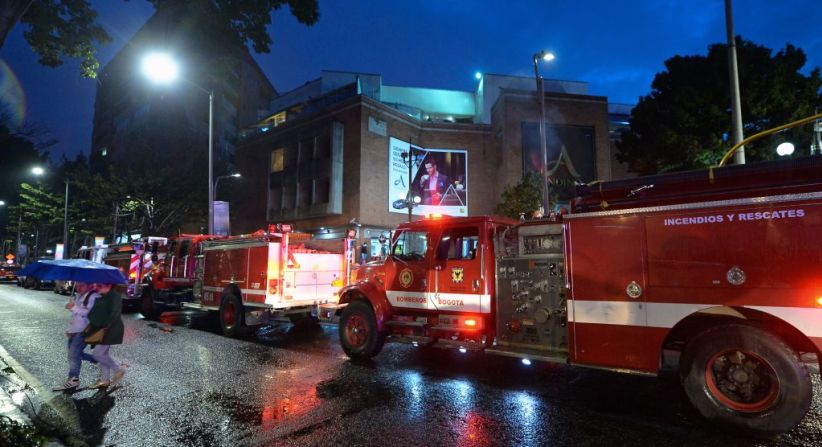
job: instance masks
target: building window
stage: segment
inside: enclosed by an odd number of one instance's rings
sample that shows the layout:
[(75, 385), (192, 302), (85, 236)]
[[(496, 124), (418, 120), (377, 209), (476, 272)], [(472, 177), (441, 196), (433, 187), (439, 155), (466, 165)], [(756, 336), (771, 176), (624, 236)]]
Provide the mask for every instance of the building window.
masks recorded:
[(296, 200), (296, 187), (292, 185), (287, 185), (283, 187), (282, 206), (282, 210), (290, 210), (294, 208)]
[(330, 135), (326, 133), (318, 136), (316, 140), (316, 144), (314, 156), (315, 159), (322, 160), (330, 158), (331, 148), (331, 142)]
[(301, 139), (299, 145), (299, 159), (298, 163), (304, 163), (311, 160), (313, 158), (314, 146), (314, 136)]
[(284, 171), (285, 152), (285, 148), (280, 148), (272, 151), (271, 156), (271, 171), (272, 173)]
[(299, 207), (309, 207), (312, 203), (312, 180), (308, 180), (300, 183), (299, 188)]
[(275, 187), (270, 190), (269, 199), (269, 209), (272, 211), (277, 212), (282, 209), (282, 191), (283, 191), (281, 187)]
[(322, 178), (317, 180), (316, 179), (315, 192), (315, 199), (314, 203), (324, 204), (329, 202), (330, 196), (330, 178)]

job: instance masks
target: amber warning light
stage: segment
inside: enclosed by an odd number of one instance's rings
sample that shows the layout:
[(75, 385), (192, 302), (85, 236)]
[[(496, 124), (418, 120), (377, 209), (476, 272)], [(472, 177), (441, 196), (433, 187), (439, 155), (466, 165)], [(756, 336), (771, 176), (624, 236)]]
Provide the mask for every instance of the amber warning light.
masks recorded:
[(820, 296), (816, 298), (815, 303), (817, 307), (822, 307), (822, 296)]

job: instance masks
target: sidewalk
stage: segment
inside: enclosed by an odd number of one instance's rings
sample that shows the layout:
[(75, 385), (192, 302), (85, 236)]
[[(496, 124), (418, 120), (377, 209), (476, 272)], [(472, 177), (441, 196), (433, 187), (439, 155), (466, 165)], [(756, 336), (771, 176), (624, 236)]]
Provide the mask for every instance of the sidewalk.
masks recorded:
[[(5, 416), (22, 424), (37, 426), (26, 411), (33, 412), (37, 411), (28, 393), (32, 392), (30, 387), (17, 375), (12, 367), (0, 355), (0, 416)], [(45, 445), (49, 447), (60, 447), (65, 445), (58, 440), (50, 438)]]

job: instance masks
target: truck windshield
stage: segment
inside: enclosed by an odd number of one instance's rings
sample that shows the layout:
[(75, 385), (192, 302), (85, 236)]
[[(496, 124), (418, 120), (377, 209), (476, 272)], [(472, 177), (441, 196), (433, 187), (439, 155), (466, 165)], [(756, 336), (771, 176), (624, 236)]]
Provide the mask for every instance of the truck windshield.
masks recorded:
[(401, 233), (397, 239), (391, 254), (403, 260), (421, 260), (424, 258), (427, 248), (428, 236), (427, 232), (406, 231)]

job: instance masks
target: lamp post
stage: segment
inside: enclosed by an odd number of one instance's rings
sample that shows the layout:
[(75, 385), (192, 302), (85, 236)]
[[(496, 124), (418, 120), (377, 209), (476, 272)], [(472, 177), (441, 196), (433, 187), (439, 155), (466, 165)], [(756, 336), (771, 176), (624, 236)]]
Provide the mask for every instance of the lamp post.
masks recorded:
[(237, 178), (241, 177), (241, 173), (231, 173), (233, 174), (226, 175), (222, 175), (217, 177), (214, 183), (213, 189), (214, 193), (214, 199), (216, 200), (217, 196), (218, 186), (220, 180), (224, 178)]
[(421, 198), (418, 196), (412, 196), (412, 185), (413, 175), (412, 171), (414, 158), (413, 153), (413, 149), (410, 145), (408, 152), (404, 152), (401, 154), (403, 161), (408, 165), (408, 189), (405, 200), (405, 205), (408, 211), (408, 221), (412, 222), (412, 211), (414, 207), (421, 202)]
[[(22, 216), (22, 202), (18, 206), (18, 216), (17, 237), (17, 241), (16, 250), (19, 258), (20, 252), (21, 238)], [(36, 166), (31, 169), (31, 173), (38, 177), (44, 174), (45, 171), (42, 167)]]
[(539, 60), (550, 61), (556, 58), (553, 53), (543, 50), (533, 55), (533, 66), (535, 75), (537, 94), (539, 106), (539, 133), (541, 156), (543, 168), (542, 169), (542, 205), (544, 214), (548, 215), (550, 211), (550, 195), (548, 177), (548, 164), (547, 147), (545, 131), (544, 89), (544, 79), (540, 76), (539, 69)]
[[(151, 53), (143, 59), (142, 66), (143, 73), (152, 81), (159, 84), (168, 84), (176, 81), (179, 73), (179, 68), (177, 64), (169, 55), (160, 53)], [(188, 83), (202, 91), (208, 94), (209, 104), (208, 145), (208, 234), (213, 234), (214, 224), (214, 196), (213, 163), (213, 111), (214, 91), (206, 89), (187, 79), (183, 79)]]
[(69, 189), (69, 181), (67, 178), (65, 181), (65, 191), (64, 214), (63, 239), (63, 251), (62, 255), (63, 259), (67, 259), (69, 250), (68, 235), (68, 211)]
[[(744, 139), (741, 112), (741, 106), (735, 38), (733, 28), (732, 11), (731, 0), (725, 0), (726, 26), (726, 32), (728, 44), (729, 76), (731, 99), (732, 124), (733, 144), (738, 144)], [(734, 162), (737, 164), (745, 164), (746, 160), (744, 146), (740, 146), (734, 154)]]

